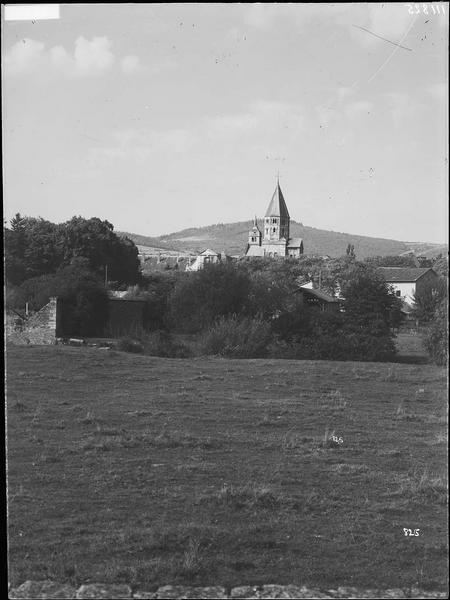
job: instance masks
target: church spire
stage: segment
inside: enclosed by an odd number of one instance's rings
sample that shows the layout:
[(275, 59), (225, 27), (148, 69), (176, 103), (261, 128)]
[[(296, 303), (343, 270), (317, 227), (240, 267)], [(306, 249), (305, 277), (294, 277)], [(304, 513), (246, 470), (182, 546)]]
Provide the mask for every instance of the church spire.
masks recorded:
[(277, 178), (277, 185), (270, 202), (265, 215), (267, 217), (280, 217), (288, 219), (290, 218), (286, 204), (279, 184), (279, 180)]

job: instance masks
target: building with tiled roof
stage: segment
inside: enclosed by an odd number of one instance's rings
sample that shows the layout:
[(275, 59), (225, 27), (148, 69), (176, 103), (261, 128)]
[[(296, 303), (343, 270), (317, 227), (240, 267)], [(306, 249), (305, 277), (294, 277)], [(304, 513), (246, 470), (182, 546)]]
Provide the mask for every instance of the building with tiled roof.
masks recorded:
[(205, 264), (213, 264), (219, 262), (222, 258), (220, 254), (210, 249), (206, 249), (199, 254), (196, 258), (193, 263), (186, 266), (186, 271), (197, 271), (204, 268)]
[(322, 290), (318, 289), (313, 289), (304, 285), (297, 289), (294, 293), (298, 294), (302, 301), (302, 303), (308, 306), (318, 307), (323, 311), (339, 311), (343, 302), (343, 301), (331, 296)]
[(393, 287), (397, 296), (401, 298), (405, 303), (410, 305), (414, 304), (414, 298), (415, 294), (437, 282), (438, 276), (436, 272), (431, 268), (392, 267), (379, 267), (379, 271), (383, 276), (387, 283)]
[(269, 257), (298, 257), (302, 255), (304, 250), (302, 238), (289, 238), (290, 221), (290, 217), (283, 194), (280, 187), (279, 180), (264, 217), (263, 228), (263, 232), (259, 229), (256, 217), (255, 216), (253, 228), (249, 233), (246, 256)]

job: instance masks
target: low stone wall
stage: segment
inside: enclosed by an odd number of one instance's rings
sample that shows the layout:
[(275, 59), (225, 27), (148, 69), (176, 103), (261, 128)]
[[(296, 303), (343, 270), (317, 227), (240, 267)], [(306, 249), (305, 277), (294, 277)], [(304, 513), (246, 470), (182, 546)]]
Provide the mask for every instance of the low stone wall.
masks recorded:
[(285, 585), (242, 586), (229, 589), (220, 586), (200, 587), (176, 586), (163, 586), (152, 592), (143, 590), (134, 592), (130, 586), (122, 584), (88, 584), (82, 585), (77, 589), (70, 585), (47, 581), (28, 581), (17, 588), (9, 590), (8, 598), (13, 599), (129, 599), (201, 599), (291, 599), (362, 598), (399, 598), (426, 599), (431, 598), (441, 599), (449, 597), (445, 592), (424, 591), (414, 587), (406, 589), (395, 588), (382, 590), (376, 589), (364, 589), (352, 587), (340, 587), (323, 591), (303, 586)]
[(30, 344), (34, 345), (51, 344), (55, 344), (56, 340), (57, 320), (58, 302), (57, 298), (50, 298), (50, 302), (40, 310), (27, 319), (16, 322), (7, 321), (5, 328), (6, 340), (11, 343), (17, 345), (26, 345)]

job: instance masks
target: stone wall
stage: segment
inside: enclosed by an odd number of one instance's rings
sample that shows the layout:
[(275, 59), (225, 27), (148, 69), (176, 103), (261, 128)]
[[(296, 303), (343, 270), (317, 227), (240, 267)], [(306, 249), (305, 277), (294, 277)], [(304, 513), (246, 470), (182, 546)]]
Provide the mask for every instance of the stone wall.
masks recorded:
[(81, 585), (78, 589), (68, 584), (47, 581), (28, 581), (17, 588), (9, 590), (8, 598), (13, 599), (93, 599), (97, 598), (114, 599), (170, 599), (174, 600), (183, 599), (225, 599), (229, 600), (248, 599), (301, 599), (364, 598), (396, 598), (400, 599), (407, 598), (441, 599), (448, 597), (446, 592), (426, 591), (413, 587), (406, 589), (395, 588), (382, 590), (378, 589), (364, 589), (352, 587), (338, 587), (334, 589), (320, 590), (304, 586), (284, 585), (244, 586), (229, 589), (219, 586), (202, 587), (174, 586), (169, 585), (160, 587), (155, 591), (134, 590), (126, 584), (107, 584), (93, 583)]
[[(52, 296), (48, 304), (28, 318), (20, 318), (17, 314), (9, 313), (5, 315), (5, 334), (7, 342), (17, 345), (40, 345), (55, 344), (58, 337), (67, 337), (61, 326), (64, 307), (61, 299)], [(110, 298), (108, 304), (108, 320), (104, 334), (108, 336), (117, 337), (128, 335), (136, 335), (142, 332), (144, 315), (145, 301), (114, 298)]]
[(9, 315), (5, 324), (5, 330), (6, 340), (11, 343), (17, 345), (21, 345), (34, 344), (38, 345), (47, 344), (55, 344), (57, 335), (57, 327), (59, 320), (58, 312), (60, 304), (57, 298), (52, 297), (48, 304), (27, 319), (13, 318)]

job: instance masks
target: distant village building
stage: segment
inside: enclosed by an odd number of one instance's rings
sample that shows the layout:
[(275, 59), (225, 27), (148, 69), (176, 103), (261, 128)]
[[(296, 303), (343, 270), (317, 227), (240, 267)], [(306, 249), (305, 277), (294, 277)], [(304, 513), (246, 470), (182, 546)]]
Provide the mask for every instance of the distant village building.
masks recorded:
[(388, 267), (379, 267), (379, 270), (388, 284), (393, 287), (397, 296), (403, 300), (406, 304), (410, 306), (414, 304), (414, 295), (424, 289), (429, 285), (437, 282), (438, 276), (436, 272), (431, 268)]
[(210, 249), (206, 249), (197, 256), (194, 262), (190, 265), (186, 266), (186, 271), (197, 271), (203, 268), (207, 264), (213, 264), (219, 262), (223, 258), (224, 254), (220, 254)]
[(286, 204), (278, 180), (276, 188), (268, 207), (264, 219), (264, 234), (259, 229), (256, 217), (255, 216), (253, 228), (249, 233), (247, 248), (244, 256), (253, 257), (291, 257), (298, 258), (304, 253), (303, 242), (302, 238), (290, 238), (290, 218)]
[(343, 301), (333, 297), (319, 289), (312, 289), (307, 283), (295, 291), (301, 300), (302, 304), (312, 307), (316, 307), (322, 311), (333, 312), (339, 312)]

